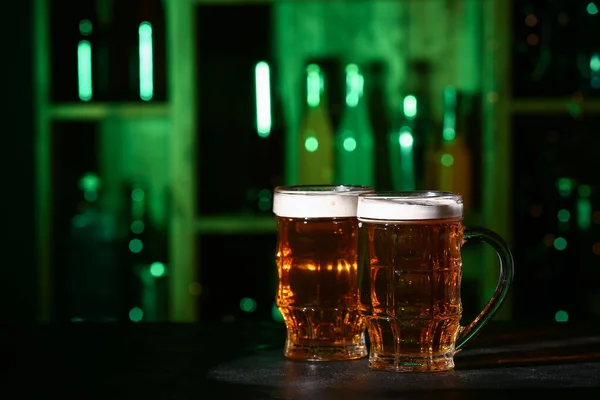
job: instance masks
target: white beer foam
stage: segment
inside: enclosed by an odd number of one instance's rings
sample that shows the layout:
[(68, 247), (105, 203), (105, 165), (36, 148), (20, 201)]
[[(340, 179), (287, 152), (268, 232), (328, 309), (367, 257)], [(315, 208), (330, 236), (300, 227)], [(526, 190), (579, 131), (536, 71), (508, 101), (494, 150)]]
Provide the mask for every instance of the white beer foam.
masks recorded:
[(330, 190), (286, 190), (283, 187), (281, 191), (276, 190), (274, 194), (273, 205), (273, 210), (274, 214), (281, 217), (298, 218), (325, 218), (356, 217), (358, 194), (372, 192), (373, 190), (369, 188), (360, 188), (345, 186), (332, 186)]
[(461, 197), (441, 196), (425, 196), (423, 197), (363, 197), (359, 198), (357, 206), (357, 218), (362, 219), (385, 220), (391, 221), (424, 220), (454, 218), (462, 217), (463, 213), (463, 206)]

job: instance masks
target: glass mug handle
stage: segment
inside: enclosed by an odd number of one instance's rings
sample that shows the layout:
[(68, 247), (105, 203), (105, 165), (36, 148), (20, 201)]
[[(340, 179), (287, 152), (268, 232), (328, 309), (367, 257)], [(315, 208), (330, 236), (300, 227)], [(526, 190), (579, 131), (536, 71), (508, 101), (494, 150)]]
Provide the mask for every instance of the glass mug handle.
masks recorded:
[(459, 335), (455, 349), (455, 353), (459, 351), (472, 339), (476, 336), (484, 325), (492, 319), (504, 301), (509, 291), (513, 279), (514, 271), (514, 263), (512, 254), (506, 242), (496, 233), (487, 229), (476, 227), (478, 228), (465, 228), (464, 237), (465, 241), (480, 241), (486, 243), (492, 247), (498, 255), (500, 263), (500, 267), (499, 280), (495, 292), (485, 307), (480, 313), (469, 325), (460, 328)]

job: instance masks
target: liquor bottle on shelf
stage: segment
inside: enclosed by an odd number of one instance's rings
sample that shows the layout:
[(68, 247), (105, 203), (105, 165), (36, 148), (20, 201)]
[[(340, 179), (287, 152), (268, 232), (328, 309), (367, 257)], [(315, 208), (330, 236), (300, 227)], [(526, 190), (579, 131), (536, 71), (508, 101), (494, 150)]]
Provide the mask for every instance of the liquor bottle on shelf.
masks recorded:
[(461, 194), (465, 210), (471, 210), (473, 203), (473, 181), (471, 153), (467, 144), (466, 132), (469, 121), (469, 107), (471, 99), (466, 95), (457, 93), (456, 89), (448, 86), (444, 91), (444, 122), (442, 134), (442, 143), (437, 158), (441, 164), (438, 169), (438, 185), (440, 189), (455, 192)]
[(414, 118), (416, 110), (416, 98), (411, 95), (404, 98), (402, 110), (398, 115), (388, 138), (389, 139), (388, 148), (390, 164), (391, 185), (394, 190), (410, 191), (415, 190), (415, 184), (416, 180), (415, 175), (414, 150), (414, 135), (413, 130), (414, 126), (412, 122)]
[(165, 76), (164, 27), (164, 13), (162, 2), (158, 0), (136, 0), (127, 2), (113, 2), (111, 8), (111, 20), (110, 24), (111, 34), (110, 44), (112, 52), (109, 62), (111, 73), (111, 96), (121, 101), (148, 101), (165, 100), (166, 96)]
[(597, 190), (598, 159), (594, 157), (600, 141), (593, 128), (598, 122), (598, 117), (587, 115), (576, 121), (568, 115), (542, 116), (530, 116), (520, 115), (513, 117), (512, 122), (517, 140), (513, 140), (513, 194), (514, 198), (513, 209), (514, 241), (520, 245), (514, 248), (515, 260), (523, 266), (521, 275), (515, 278), (515, 303), (520, 305), (513, 310), (517, 318), (554, 320), (558, 322), (584, 320), (597, 316), (600, 294), (593, 284), (600, 278), (598, 265), (600, 246), (594, 246), (599, 240), (598, 229), (600, 218)]
[(274, 83), (277, 81), (273, 64), (267, 59), (256, 61), (253, 69), (255, 97), (255, 110), (254, 132), (250, 134), (248, 151), (252, 158), (249, 162), (253, 167), (249, 172), (250, 178), (248, 182), (251, 186), (247, 190), (247, 194), (252, 213), (270, 215), (272, 207), (272, 189), (284, 183), (283, 169), (284, 161), (284, 153), (283, 149), (285, 136), (284, 122), (282, 116), (280, 96)]
[(429, 153), (432, 149), (433, 134), (430, 111), (429, 80), (429, 63), (418, 60), (411, 63), (410, 70), (409, 83), (403, 90), (404, 94), (401, 111), (397, 115), (390, 137), (390, 157), (392, 169), (393, 185), (395, 189), (400, 190), (431, 189), (431, 185), (427, 181), (427, 174), (429, 170), (426, 163), (430, 158)]
[(515, 51), (513, 58), (513, 70), (521, 72), (515, 75), (512, 83), (514, 95), (518, 97), (560, 97), (571, 96), (578, 92), (585, 95), (599, 93), (593, 86), (593, 69), (595, 56), (600, 50), (596, 30), (598, 20), (597, 5), (593, 2), (561, 0), (549, 2), (520, 2), (513, 7)]
[(600, 3), (594, 2), (585, 2), (588, 4), (580, 4), (577, 10), (576, 17), (577, 23), (575, 24), (576, 34), (576, 38), (575, 45), (577, 49), (577, 65), (580, 81), (579, 85), (583, 96), (596, 96), (600, 95), (600, 41), (597, 34), (600, 21), (600, 17), (598, 7)]
[(334, 131), (329, 112), (327, 98), (328, 82), (322, 60), (314, 60), (307, 63), (305, 71), (305, 84), (306, 104), (298, 136), (298, 170), (299, 184), (332, 184), (334, 180)]
[(66, 290), (66, 301), (61, 311), (67, 320), (74, 321), (105, 322), (115, 322), (121, 320), (121, 308), (123, 303), (121, 271), (117, 237), (114, 222), (111, 217), (103, 213), (99, 203), (100, 185), (100, 179), (96, 174), (90, 173), (82, 177), (79, 183), (83, 196), (79, 213), (72, 218), (70, 229), (67, 260), (63, 274)]
[(369, 99), (369, 113), (374, 139), (375, 175), (375, 186), (380, 190), (391, 190), (392, 187), (388, 137), (391, 128), (391, 124), (386, 93), (386, 85), (387, 67), (383, 61), (374, 61), (369, 64), (368, 69), (369, 83), (366, 87), (366, 95)]
[(373, 132), (369, 115), (369, 110), (365, 93), (365, 83), (368, 79), (363, 71), (355, 64), (348, 64), (345, 69), (346, 79), (346, 107), (335, 139), (336, 182), (340, 184), (359, 184), (370, 186), (374, 184), (375, 177), (374, 173)]
[[(277, 72), (271, 54), (271, 5), (211, 5), (196, 6), (197, 30), (197, 50), (200, 55), (196, 73), (206, 79), (198, 79), (198, 133), (197, 138), (198, 170), (197, 174), (202, 186), (197, 194), (199, 215), (270, 215), (272, 187), (283, 183), (284, 165), (284, 133), (280, 101), (275, 79)], [(245, 35), (230, 35), (230, 27), (236, 25)], [(218, 36), (223, 40), (217, 42), (213, 39)]]
[(166, 318), (165, 302), (166, 281), (162, 278), (168, 275), (167, 244), (166, 235), (161, 231), (153, 220), (150, 207), (151, 199), (148, 187), (142, 178), (134, 178), (127, 181), (125, 194), (127, 235), (127, 266), (124, 270), (126, 284), (128, 317), (132, 322), (147, 321), (156, 321)]
[(67, 7), (61, 7), (60, 2), (52, 1), (49, 5), (49, 49), (51, 53), (50, 62), (50, 99), (55, 102), (74, 102), (95, 100), (95, 91), (97, 83), (95, 79), (97, 73), (96, 68), (93, 64), (100, 46), (101, 33), (99, 27), (97, 14), (93, 2), (88, 1), (74, 3)]

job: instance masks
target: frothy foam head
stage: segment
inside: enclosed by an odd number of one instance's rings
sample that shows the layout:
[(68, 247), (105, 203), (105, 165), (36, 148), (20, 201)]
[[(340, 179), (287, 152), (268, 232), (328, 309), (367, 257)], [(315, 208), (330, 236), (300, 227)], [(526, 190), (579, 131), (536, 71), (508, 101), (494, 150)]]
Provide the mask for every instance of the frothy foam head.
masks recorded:
[(358, 194), (374, 192), (374, 189), (366, 186), (351, 186), (341, 185), (339, 186), (297, 186), (279, 187), (274, 190), (273, 209), (274, 214), (281, 217), (296, 218), (323, 218), (356, 217)]
[(367, 194), (359, 197), (357, 207), (357, 217), (360, 219), (365, 219), (395, 221), (416, 220), (425, 220), (455, 218), (463, 217), (463, 206), (462, 197), (456, 194), (447, 192), (391, 192), (389, 193)]

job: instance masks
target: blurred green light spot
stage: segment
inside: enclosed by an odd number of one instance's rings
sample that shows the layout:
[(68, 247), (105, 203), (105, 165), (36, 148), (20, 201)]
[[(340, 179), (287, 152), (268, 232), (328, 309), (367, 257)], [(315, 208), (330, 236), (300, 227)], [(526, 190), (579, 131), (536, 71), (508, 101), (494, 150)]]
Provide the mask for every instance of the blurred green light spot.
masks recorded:
[(139, 239), (132, 239), (129, 243), (129, 250), (133, 253), (137, 253), (141, 252), (143, 248), (143, 244), (141, 240)]
[(405, 129), (403, 128), (399, 137), (399, 143), (401, 147), (405, 147), (405, 148), (413, 146), (414, 140), (412, 133), (412, 132), (409, 128)]
[(591, 223), (592, 207), (590, 199), (585, 197), (582, 197), (577, 200), (577, 215), (578, 225), (580, 229), (585, 230), (589, 228)]
[(572, 187), (572, 183), (571, 179), (567, 178), (560, 178), (557, 180), (557, 184), (558, 190), (561, 196), (568, 197), (571, 193)]
[(271, 201), (270, 199), (265, 197), (261, 197), (258, 201), (258, 208), (262, 211), (266, 211), (271, 209)]
[(263, 198), (270, 199), (271, 197), (271, 191), (268, 189), (263, 189), (258, 193), (258, 197), (262, 199)]
[(92, 100), (92, 51), (90, 42), (86, 40), (83, 40), (79, 42), (77, 50), (78, 74), (78, 91), (80, 100), (86, 102)]
[(160, 262), (156, 262), (152, 263), (149, 270), (151, 275), (156, 278), (161, 277), (165, 274), (166, 269), (164, 264)]
[(351, 152), (355, 150), (357, 146), (357, 143), (355, 139), (351, 137), (344, 139), (343, 146), (344, 150)]
[(442, 155), (441, 160), (442, 165), (449, 167), (453, 165), (454, 161), (454, 159), (452, 155), (447, 153)]
[(584, 197), (590, 197), (591, 193), (591, 189), (589, 185), (580, 185), (578, 188), (578, 190), (579, 196)]
[(145, 227), (143, 221), (137, 220), (132, 222), (130, 227), (131, 231), (135, 234), (140, 234), (144, 231)]
[(277, 322), (284, 322), (283, 316), (275, 303), (274, 303), (271, 310), (271, 315), (273, 320)]
[(145, 101), (151, 100), (153, 96), (153, 49), (152, 26), (149, 22), (145, 21), (139, 25), (138, 33), (139, 37), (139, 72), (140, 94), (140, 98)]
[(324, 87), (324, 82), (321, 73), (321, 69), (315, 64), (310, 64), (307, 68), (307, 103), (310, 107), (314, 108), (319, 106), (320, 102), (320, 96)]
[(596, 15), (598, 13), (598, 9), (596, 5), (592, 2), (590, 2), (587, 6), (587, 10), (588, 14), (592, 15)]
[(145, 197), (145, 192), (141, 189), (137, 188), (133, 190), (131, 194), (131, 197), (133, 201), (139, 202), (143, 201)]
[(138, 307), (135, 307), (131, 309), (129, 313), (129, 317), (132, 322), (140, 322), (143, 318), (144, 313), (143, 313), (142, 309)]
[(454, 129), (450, 128), (445, 128), (443, 131), (443, 139), (447, 141), (451, 141), (455, 139), (456, 134)]
[(271, 119), (271, 96), (270, 73), (270, 69), (268, 63), (261, 61), (255, 65), (255, 86), (256, 108), (256, 121), (258, 136), (264, 139), (270, 135), (272, 122)]
[(569, 318), (569, 317), (567, 312), (563, 310), (560, 310), (556, 312), (555, 317), (555, 321), (558, 322), (567, 322)]
[(570, 213), (569, 211), (565, 209), (561, 209), (558, 213), (558, 220), (562, 222), (566, 222), (569, 221), (570, 217)]
[(305, 149), (309, 152), (313, 152), (317, 151), (319, 144), (317, 138), (313, 136), (309, 136), (311, 137), (306, 138), (304, 145), (305, 145)]
[(255, 300), (250, 298), (245, 297), (240, 300), (240, 309), (246, 312), (253, 312), (257, 309), (257, 304)]
[(596, 53), (592, 55), (590, 59), (590, 68), (593, 72), (597, 72), (600, 71), (600, 55)]
[(570, 228), (570, 223), (568, 222), (559, 221), (558, 228), (561, 232), (565, 232), (569, 230)]
[(417, 113), (417, 100), (415, 96), (413, 95), (409, 95), (404, 98), (403, 104), (403, 108), (404, 114), (407, 119), (413, 119), (416, 117)]
[(561, 237), (559, 237), (554, 240), (554, 246), (557, 250), (561, 251), (567, 248), (567, 240)]
[(82, 35), (87, 36), (91, 34), (93, 29), (92, 23), (89, 19), (85, 19), (80, 21), (79, 26), (79, 30)]

